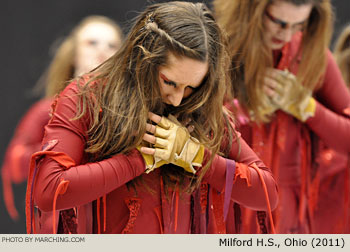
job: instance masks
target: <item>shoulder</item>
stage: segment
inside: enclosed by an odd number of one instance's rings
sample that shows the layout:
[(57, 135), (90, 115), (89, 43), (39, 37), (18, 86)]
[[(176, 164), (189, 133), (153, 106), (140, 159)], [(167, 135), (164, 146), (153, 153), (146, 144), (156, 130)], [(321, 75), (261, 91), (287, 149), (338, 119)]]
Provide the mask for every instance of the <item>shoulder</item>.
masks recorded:
[(43, 112), (46, 113), (49, 111), (51, 105), (54, 100), (53, 98), (44, 98), (39, 100), (32, 105), (28, 111), (28, 113), (37, 113), (42, 114)]
[(325, 82), (331, 82), (334, 84), (338, 84), (333, 82), (343, 82), (342, 76), (339, 68), (331, 51), (327, 48), (326, 51), (326, 66), (325, 70), (324, 77)]
[(90, 74), (85, 74), (87, 75), (80, 76), (72, 80), (60, 94), (60, 96), (64, 96), (68, 94), (77, 94), (81, 92), (82, 88), (86, 87), (87, 84), (90, 90), (92, 87), (98, 83), (98, 81), (94, 80), (92, 82), (92, 80), (94, 76)]

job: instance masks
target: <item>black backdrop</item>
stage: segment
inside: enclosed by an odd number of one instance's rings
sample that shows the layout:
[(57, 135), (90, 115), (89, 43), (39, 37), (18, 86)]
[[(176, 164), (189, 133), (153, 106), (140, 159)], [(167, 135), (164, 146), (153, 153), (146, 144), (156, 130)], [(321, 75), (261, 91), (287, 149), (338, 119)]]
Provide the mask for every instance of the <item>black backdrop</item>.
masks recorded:
[[(151, 2), (165, 2), (167, 1), (126, 0), (37, 0), (33, 1), (19, 0), (2, 0), (0, 9), (1, 33), (0, 46), (1, 50), (0, 69), (1, 82), (0, 87), (0, 107), (3, 114), (0, 124), (0, 165), (3, 161), (4, 153), (18, 122), (30, 106), (39, 98), (32, 95), (31, 90), (51, 60), (50, 47), (57, 38), (64, 36), (85, 16), (95, 14), (104, 15), (112, 18), (118, 22), (123, 28), (127, 32), (131, 18), (135, 17), (137, 13), (141, 11)], [(1, 181), (0, 183), (0, 233), (25, 233), (25, 217), (23, 213), (18, 222), (13, 222), (9, 217), (4, 207)], [(350, 2), (342, 0), (333, 0), (337, 18), (334, 36), (338, 35), (340, 30), (350, 19)], [(25, 184), (13, 186), (16, 197), (16, 205), (20, 212), (24, 212), (24, 204)], [(211, 1), (201, 1), (207, 3), (211, 8)]]

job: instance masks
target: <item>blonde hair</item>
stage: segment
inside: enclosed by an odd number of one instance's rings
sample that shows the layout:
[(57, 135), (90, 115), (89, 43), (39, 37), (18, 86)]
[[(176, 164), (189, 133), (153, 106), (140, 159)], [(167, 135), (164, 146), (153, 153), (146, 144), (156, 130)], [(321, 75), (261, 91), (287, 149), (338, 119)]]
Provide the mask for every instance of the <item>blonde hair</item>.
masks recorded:
[[(219, 24), (226, 32), (228, 37), (232, 71), (231, 72), (233, 82), (232, 88), (240, 103), (255, 115), (255, 120), (265, 122), (269, 121), (268, 116), (262, 113), (258, 108), (266, 106), (263, 102), (261, 95), (262, 90), (261, 79), (268, 67), (273, 67), (272, 53), (264, 41), (264, 14), (268, 6), (277, 0), (214, 0), (214, 9)], [(302, 44), (300, 50), (302, 56), (297, 77), (307, 88), (314, 90), (319, 83), (326, 66), (326, 50), (329, 44), (332, 32), (332, 8), (329, 0), (278, 0), (298, 5), (311, 3), (313, 6), (307, 26), (304, 30)]]
[(334, 56), (339, 67), (343, 77), (349, 88), (350, 86), (350, 25), (348, 25), (348, 26), (344, 28), (337, 40), (335, 45), (334, 52)]
[(74, 63), (75, 56), (77, 35), (83, 28), (92, 23), (103, 23), (109, 25), (113, 28), (122, 42), (123, 36), (122, 31), (118, 24), (108, 17), (93, 15), (85, 18), (71, 31), (69, 35), (61, 44), (57, 50), (53, 59), (49, 67), (46, 78), (46, 86), (45, 95), (47, 98), (52, 97), (62, 91), (74, 76), (74, 72), (75, 68)]

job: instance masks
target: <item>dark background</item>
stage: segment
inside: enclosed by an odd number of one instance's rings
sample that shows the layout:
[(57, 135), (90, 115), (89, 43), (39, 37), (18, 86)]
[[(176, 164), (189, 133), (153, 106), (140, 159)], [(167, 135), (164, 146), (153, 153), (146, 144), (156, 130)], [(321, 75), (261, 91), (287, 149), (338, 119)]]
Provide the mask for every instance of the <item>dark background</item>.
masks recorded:
[[(123, 28), (126, 34), (131, 20), (151, 2), (167, 2), (165, 1), (127, 0), (37, 0), (33, 1), (23, 0), (2, 0), (0, 10), (1, 37), (0, 42), (0, 74), (1, 78), (0, 91), (0, 107), (4, 114), (0, 123), (0, 164), (2, 164), (6, 148), (20, 119), (33, 103), (41, 98), (32, 94), (31, 90), (47, 67), (51, 60), (50, 48), (57, 39), (64, 36), (85, 16), (95, 14), (107, 16), (117, 21)], [(13, 185), (17, 209), (22, 213), (18, 222), (12, 221), (6, 211), (3, 203), (2, 186), (0, 181), (0, 233), (25, 233), (24, 199), (25, 189), (25, 184)], [(336, 37), (347, 22), (350, 22), (350, 2), (342, 0), (332, 0), (337, 15), (335, 24), (334, 37)], [(201, 1), (207, 3), (211, 8), (211, 0)]]

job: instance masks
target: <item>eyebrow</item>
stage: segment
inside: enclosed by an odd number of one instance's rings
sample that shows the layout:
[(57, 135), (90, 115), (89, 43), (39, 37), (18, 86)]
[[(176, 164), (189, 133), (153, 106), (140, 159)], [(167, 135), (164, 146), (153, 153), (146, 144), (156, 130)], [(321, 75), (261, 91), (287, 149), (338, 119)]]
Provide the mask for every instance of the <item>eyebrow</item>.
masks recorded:
[[(179, 85), (177, 83), (173, 81), (168, 79), (164, 74), (160, 72), (161, 73), (159, 73), (161, 78), (167, 82), (172, 83), (170, 84)], [(187, 85), (187, 87), (190, 87), (192, 89), (197, 89), (197, 87), (194, 87), (190, 85)]]

